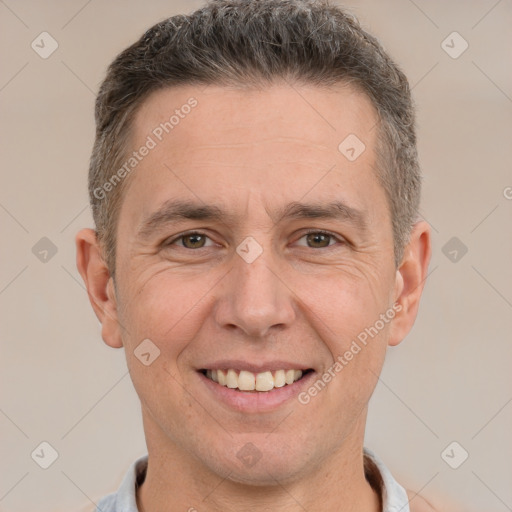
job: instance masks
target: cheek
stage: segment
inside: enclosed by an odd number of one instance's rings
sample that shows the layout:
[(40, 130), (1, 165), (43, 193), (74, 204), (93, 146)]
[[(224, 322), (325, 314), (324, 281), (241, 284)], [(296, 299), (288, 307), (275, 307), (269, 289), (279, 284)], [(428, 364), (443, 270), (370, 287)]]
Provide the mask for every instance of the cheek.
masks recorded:
[(387, 283), (377, 277), (379, 273), (377, 270), (363, 272), (353, 266), (340, 266), (321, 275), (308, 276), (302, 275), (296, 279), (296, 283), (294, 289), (298, 290), (297, 294), (311, 313), (311, 319), (324, 331), (327, 339), (331, 339), (330, 345), (339, 352), (343, 350), (346, 344), (366, 328), (374, 324), (389, 306), (388, 302), (390, 294)]
[[(359, 404), (364, 405), (373, 391), (384, 360), (392, 317), (388, 311), (394, 312), (388, 303), (389, 291), (385, 284), (376, 279), (369, 279), (367, 274), (341, 271), (329, 276), (302, 279), (303, 295), (307, 300), (305, 309), (315, 330), (330, 353), (331, 361), (327, 363), (323, 374), (319, 375), (320, 381), (325, 381), (333, 392), (329, 393), (332, 407), (341, 411)], [(388, 313), (384, 320), (380, 318)], [(322, 389), (322, 383), (317, 388)]]
[(148, 277), (141, 275), (133, 280), (133, 284), (123, 297), (125, 306), (121, 315), (121, 320), (126, 328), (123, 338), (125, 345), (134, 351), (143, 340), (149, 339), (157, 346), (165, 360), (173, 367), (179, 355), (195, 337), (203, 322), (202, 317), (208, 305), (208, 292), (212, 290), (216, 281), (205, 275), (192, 277), (180, 274), (174, 270), (165, 269), (161, 271), (155, 271)]
[(213, 285), (203, 278), (185, 279), (169, 272), (152, 272), (150, 277), (139, 275), (132, 280), (130, 289), (125, 289), (122, 296), (124, 305), (121, 320), (125, 328), (123, 335), (127, 363), (133, 383), (144, 408), (172, 430), (179, 430), (179, 425), (193, 413), (194, 405), (189, 394), (184, 391), (184, 384), (187, 377), (180, 369), (179, 363), (181, 354), (189, 348), (203, 322), (200, 317), (204, 312), (205, 303), (201, 299)]

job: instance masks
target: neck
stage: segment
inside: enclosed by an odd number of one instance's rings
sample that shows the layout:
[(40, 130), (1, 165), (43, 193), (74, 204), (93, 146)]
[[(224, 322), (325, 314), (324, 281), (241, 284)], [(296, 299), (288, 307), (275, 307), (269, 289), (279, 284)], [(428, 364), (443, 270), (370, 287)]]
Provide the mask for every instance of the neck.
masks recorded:
[(347, 437), (338, 451), (322, 461), (309, 471), (302, 471), (301, 477), (287, 481), (274, 480), (265, 485), (252, 485), (231, 480), (228, 474), (222, 476), (212, 471), (194, 457), (174, 444), (153, 424), (145, 420), (145, 428), (148, 445), (148, 468), (144, 482), (138, 490), (137, 501), (140, 512), (158, 511), (165, 512), (180, 510), (192, 512), (233, 512), (243, 510), (263, 512), (271, 510), (278, 512), (316, 512), (381, 512), (380, 495), (374, 490), (365, 476), (364, 462), (362, 449), (365, 418), (360, 418), (363, 424), (361, 431)]

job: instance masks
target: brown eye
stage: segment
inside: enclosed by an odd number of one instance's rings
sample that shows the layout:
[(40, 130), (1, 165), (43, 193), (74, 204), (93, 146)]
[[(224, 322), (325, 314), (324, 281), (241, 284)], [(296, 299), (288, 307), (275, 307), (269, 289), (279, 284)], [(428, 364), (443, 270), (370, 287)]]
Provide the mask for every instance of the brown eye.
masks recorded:
[(197, 233), (192, 234), (184, 235), (178, 239), (182, 241), (183, 246), (189, 249), (196, 249), (204, 247), (205, 242), (207, 237), (204, 235)]
[(218, 246), (207, 234), (199, 231), (195, 231), (191, 232), (187, 232), (169, 239), (162, 241), (162, 247), (167, 250), (181, 250), (181, 248), (189, 250), (198, 250), (200, 249)]
[(306, 240), (309, 247), (314, 248), (324, 248), (329, 246), (333, 240), (333, 235), (321, 232), (312, 232), (305, 235)]

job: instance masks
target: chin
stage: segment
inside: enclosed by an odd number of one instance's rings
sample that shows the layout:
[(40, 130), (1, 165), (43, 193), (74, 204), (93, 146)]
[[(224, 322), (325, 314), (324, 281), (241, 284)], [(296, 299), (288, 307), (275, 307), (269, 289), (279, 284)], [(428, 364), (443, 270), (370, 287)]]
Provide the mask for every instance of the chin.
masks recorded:
[[(281, 483), (293, 481), (305, 473), (308, 466), (299, 452), (299, 447), (294, 452), (292, 447), (287, 445), (282, 441), (278, 443), (274, 440), (274, 445), (268, 438), (265, 443), (257, 440), (232, 443), (215, 462), (211, 467), (216, 473), (225, 477), (232, 482), (245, 485), (261, 487), (266, 486), (275, 486), (277, 481)], [(208, 462), (213, 462), (210, 455)]]

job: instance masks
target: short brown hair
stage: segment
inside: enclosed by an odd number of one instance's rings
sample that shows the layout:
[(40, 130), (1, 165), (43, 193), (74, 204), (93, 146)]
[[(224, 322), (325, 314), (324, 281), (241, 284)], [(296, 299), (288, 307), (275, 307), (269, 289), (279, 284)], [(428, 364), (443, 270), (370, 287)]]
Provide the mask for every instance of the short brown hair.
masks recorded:
[(355, 18), (327, 0), (212, 0), (204, 7), (188, 15), (176, 15), (153, 26), (135, 43), (119, 54), (111, 64), (99, 91), (96, 102), (96, 136), (89, 168), (89, 194), (98, 237), (110, 272), (115, 273), (116, 226), (126, 179), (105, 191), (104, 186), (126, 158), (134, 116), (140, 106), (151, 93), (159, 89), (180, 85), (269, 85), (280, 79), (324, 87), (349, 82), (368, 96), (379, 115), (377, 158), (377, 175), (386, 193), (392, 220), (395, 262), (398, 267), (418, 212), (421, 184), (421, 179), (417, 156), (413, 106), (408, 82), (404, 74), (386, 53), (376, 39), (363, 30)]

